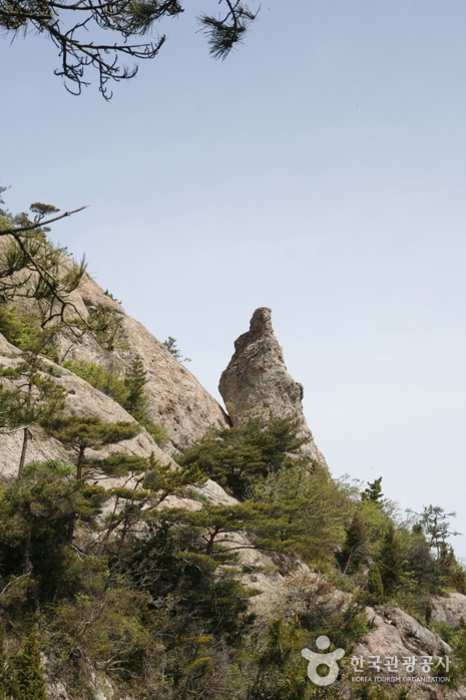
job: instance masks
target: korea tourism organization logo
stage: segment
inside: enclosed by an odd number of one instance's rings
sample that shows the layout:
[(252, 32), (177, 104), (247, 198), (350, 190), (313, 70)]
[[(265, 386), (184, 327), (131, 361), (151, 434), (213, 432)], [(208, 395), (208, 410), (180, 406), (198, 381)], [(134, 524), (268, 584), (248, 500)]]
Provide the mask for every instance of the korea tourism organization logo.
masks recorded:
[[(445, 675), (450, 671), (450, 660), (448, 656), (437, 658), (427, 655), (419, 656), (388, 656), (384, 657), (371, 655), (366, 659), (361, 655), (357, 656), (353, 655), (350, 659), (353, 677), (352, 682), (397, 683), (446, 683), (450, 682), (450, 676)], [(345, 656), (345, 650), (340, 648), (328, 653), (317, 653), (306, 647), (301, 652), (302, 657), (309, 661), (307, 671), (308, 678), (317, 686), (329, 686), (337, 680), (339, 673), (339, 666), (338, 661)], [(316, 639), (315, 645), (322, 652), (330, 647), (330, 639), (323, 634)], [(328, 671), (325, 675), (321, 675), (322, 667), (327, 667)]]
[[(339, 668), (337, 661), (345, 655), (345, 650), (340, 648), (332, 652), (320, 654), (313, 652), (309, 649), (305, 647), (300, 654), (309, 661), (307, 673), (311, 681), (318, 686), (327, 686), (331, 684), (338, 678)], [(318, 637), (316, 641), (317, 648), (322, 651), (326, 649), (330, 646), (330, 641), (328, 637), (323, 635)], [(319, 675), (317, 668), (322, 665), (327, 666), (329, 670), (326, 676)]]
[(353, 671), (352, 682), (400, 683), (448, 683), (451, 677), (446, 675), (450, 669), (450, 658), (446, 656), (437, 658), (429, 655), (415, 656), (380, 656), (372, 655), (365, 658), (361, 656), (352, 656), (350, 660)]

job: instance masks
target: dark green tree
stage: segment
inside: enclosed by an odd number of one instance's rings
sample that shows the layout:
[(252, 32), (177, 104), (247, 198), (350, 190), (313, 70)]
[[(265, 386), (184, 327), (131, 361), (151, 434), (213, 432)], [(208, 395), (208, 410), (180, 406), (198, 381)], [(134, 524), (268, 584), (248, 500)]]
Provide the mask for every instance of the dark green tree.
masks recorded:
[(361, 496), (363, 500), (367, 500), (375, 502), (380, 502), (383, 497), (383, 495), (381, 487), (382, 477), (380, 477), (371, 483), (368, 483), (368, 489), (367, 487)]
[(193, 361), (189, 358), (185, 358), (180, 351), (177, 346), (177, 342), (175, 338), (169, 336), (169, 338), (164, 341), (163, 345), (174, 358), (180, 362), (188, 362)]
[(81, 479), (83, 475), (83, 469), (87, 466), (92, 466), (86, 460), (86, 449), (90, 448), (97, 450), (109, 444), (114, 444), (131, 438), (137, 435), (141, 430), (140, 426), (136, 423), (125, 422), (121, 421), (116, 423), (106, 423), (96, 416), (91, 417), (67, 416), (53, 418), (42, 422), (44, 428), (59, 441), (73, 449), (77, 455), (77, 479)]
[[(51, 205), (36, 203), (31, 205), (30, 209), (35, 216), (32, 221), (27, 214), (21, 214), (14, 217), (4, 210), (0, 209), (0, 303), (16, 302), (20, 298), (32, 299), (36, 301), (41, 321), (42, 327), (57, 321), (73, 326), (86, 324), (84, 320), (70, 298), (71, 293), (79, 286), (84, 275), (86, 266), (83, 259), (80, 264), (73, 263), (65, 265), (63, 255), (67, 249), (54, 247), (47, 239), (48, 225), (81, 210), (80, 209), (57, 216), (52, 215), (59, 211)], [(2, 7), (5, 0), (0, 0), (0, 26), (2, 23)], [(6, 189), (0, 186), (0, 205), (2, 202), (1, 195)], [(73, 310), (71, 316), (66, 314), (65, 310)], [(52, 217), (44, 221), (51, 213)]]
[(457, 516), (455, 512), (447, 513), (441, 506), (424, 506), (423, 514), (417, 514), (428, 543), (431, 549), (435, 549), (438, 558), (440, 557), (442, 545), (445, 544), (448, 537), (460, 535), (461, 533), (449, 529), (450, 525), (449, 518)]
[(7, 380), (13, 388), (4, 388), (0, 382), (0, 432), (14, 432), (18, 430), (23, 430), (23, 440), (18, 469), (18, 479), (22, 475), (26, 458), (29, 436), (29, 429), (31, 425), (39, 420), (49, 420), (60, 413), (64, 406), (66, 391), (61, 387), (42, 370), (46, 369), (41, 363), (39, 356), (35, 352), (27, 351), (22, 354), (23, 359), (16, 367), (0, 368), (0, 380)]
[(425, 605), (425, 619), (427, 626), (429, 626), (432, 618), (433, 609), (432, 605), (430, 601), (427, 601)]
[(20, 700), (48, 700), (46, 689), (46, 683), (42, 668), (36, 634), (33, 629), (30, 634), (19, 660), (19, 667), (17, 673), (17, 682)]
[(310, 439), (298, 436), (300, 425), (299, 420), (292, 417), (276, 418), (271, 415), (268, 420), (258, 417), (252, 419), (243, 427), (219, 430), (214, 428), (209, 429), (203, 438), (184, 453), (178, 460), (180, 464), (185, 466), (195, 464), (204, 474), (230, 489), (240, 498), (245, 496), (252, 483), (259, 477), (264, 477), (284, 467), (290, 467), (296, 464), (299, 448)]
[(25, 580), (28, 593), (26, 604), (32, 603), (35, 610), (40, 607), (41, 601), (54, 599), (66, 579), (68, 567), (67, 555), (68, 533), (71, 524), (77, 519), (83, 522), (93, 524), (102, 504), (111, 495), (102, 487), (88, 484), (71, 478), (72, 469), (54, 460), (44, 463), (37, 463), (26, 465), (22, 478), (9, 483), (2, 495), (2, 506), (0, 510), (0, 576), (4, 581)]
[(389, 596), (394, 595), (399, 580), (400, 570), (400, 565), (399, 546), (394, 525), (391, 521), (386, 530), (383, 540), (380, 558), (380, 567), (382, 580), (385, 594)]
[[(118, 0), (110, 5), (103, 0), (79, 2), (65, 4), (49, 0), (22, 0), (15, 2), (0, 0), (0, 26), (5, 34), (13, 37), (20, 31), (28, 32), (34, 31), (50, 38), (58, 50), (62, 65), (54, 73), (64, 79), (65, 87), (74, 94), (80, 94), (82, 87), (88, 84), (83, 75), (89, 65), (98, 71), (100, 84), (99, 89), (106, 100), (112, 97), (107, 85), (110, 80), (118, 81), (133, 78), (137, 71), (137, 65), (131, 69), (126, 66), (128, 57), (138, 60), (154, 58), (165, 41), (165, 36), (160, 36), (154, 40), (142, 41), (140, 37), (150, 32), (154, 36), (153, 24), (165, 18), (176, 16), (184, 12), (179, 0), (165, 0), (156, 3), (145, 0)], [(217, 58), (223, 58), (243, 39), (249, 23), (256, 18), (242, 0), (225, 0), (225, 13), (220, 16), (202, 14), (200, 18), (201, 26), (208, 36), (211, 54)], [(110, 33), (108, 44), (99, 40), (103, 29)]]
[(367, 554), (367, 544), (368, 538), (361, 519), (359, 513), (355, 512), (352, 520), (346, 532), (346, 539), (341, 551), (337, 557), (344, 573), (353, 570), (357, 570), (363, 562)]
[(144, 392), (144, 387), (147, 382), (147, 373), (144, 368), (140, 355), (136, 355), (130, 370), (126, 375), (124, 379), (124, 383), (127, 393), (123, 404), (125, 409), (139, 422), (143, 422), (147, 416), (148, 398)]
[(384, 590), (383, 584), (379, 568), (377, 564), (373, 564), (369, 571), (367, 583), (367, 588), (369, 601), (371, 604), (375, 604), (379, 603), (383, 600)]

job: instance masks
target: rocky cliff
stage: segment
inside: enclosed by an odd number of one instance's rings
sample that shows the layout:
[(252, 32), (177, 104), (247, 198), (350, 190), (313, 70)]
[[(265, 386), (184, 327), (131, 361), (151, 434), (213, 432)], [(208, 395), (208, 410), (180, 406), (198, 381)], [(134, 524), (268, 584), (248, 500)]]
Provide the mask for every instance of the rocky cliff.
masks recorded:
[[(151, 418), (167, 428), (170, 441), (162, 450), (145, 430), (132, 439), (99, 451), (101, 458), (117, 451), (147, 457), (153, 451), (160, 462), (171, 462), (170, 452), (182, 449), (201, 437), (209, 425), (225, 428), (231, 424), (223, 410), (185, 367), (174, 359), (161, 343), (136, 321), (126, 315), (121, 305), (109, 297), (88, 275), (74, 297), (74, 302), (83, 316), (104, 309), (117, 324), (118, 331), (112, 348), (105, 348), (89, 335), (77, 339), (65, 333), (58, 340), (59, 359), (82, 359), (100, 364), (116, 372), (127, 372), (137, 354), (141, 357), (148, 379), (145, 389), (149, 398)], [(234, 354), (220, 381), (220, 389), (234, 425), (241, 425), (254, 415), (297, 416), (301, 424), (301, 434), (311, 439), (302, 452), (326, 467), (325, 459), (315, 445), (302, 409), (303, 387), (292, 378), (286, 368), (282, 351), (272, 327), (270, 309), (261, 308), (254, 311), (249, 330), (236, 340)], [(293, 576), (302, 574), (309, 585), (317, 585), (320, 577), (303, 563), (283, 555), (265, 554), (256, 550), (245, 532), (219, 534), (218, 543), (238, 551), (239, 562), (243, 567), (243, 582), (262, 593), (251, 602), (260, 616), (273, 616), (285, 603), (289, 607)], [(450, 648), (435, 632), (395, 606), (389, 605), (375, 609), (366, 609), (373, 628), (355, 647), (354, 654), (404, 658), (413, 654), (432, 656), (450, 653)], [(44, 372), (50, 367), (55, 380), (67, 391), (66, 412), (82, 416), (98, 415), (104, 421), (134, 420), (120, 405), (68, 370), (44, 359)], [(201, 510), (203, 501), (229, 506), (238, 503), (216, 483), (209, 481), (202, 486), (194, 486), (200, 500), (170, 495), (163, 507), (183, 506), (190, 510)], [(73, 463), (75, 456), (36, 426), (32, 426), (28, 461), (56, 458), (68, 464)], [(466, 616), (466, 596), (456, 593), (447, 598), (433, 598), (433, 619), (453, 626)], [(2, 475), (10, 478), (16, 473), (21, 449), (21, 432), (0, 435), (0, 460)], [(454, 691), (423, 682), (410, 686), (411, 696), (417, 700), (459, 697)], [(13, 368), (19, 361), (19, 351), (0, 336), (0, 363)], [(48, 688), (49, 696), (55, 700), (74, 700), (60, 679), (50, 676)], [(94, 698), (108, 700), (115, 696), (110, 678), (96, 676)], [(327, 602), (339, 609), (351, 601), (351, 594), (333, 587)], [(302, 605), (302, 597), (298, 590), (296, 605)], [(416, 668), (416, 673), (422, 675), (422, 668)]]

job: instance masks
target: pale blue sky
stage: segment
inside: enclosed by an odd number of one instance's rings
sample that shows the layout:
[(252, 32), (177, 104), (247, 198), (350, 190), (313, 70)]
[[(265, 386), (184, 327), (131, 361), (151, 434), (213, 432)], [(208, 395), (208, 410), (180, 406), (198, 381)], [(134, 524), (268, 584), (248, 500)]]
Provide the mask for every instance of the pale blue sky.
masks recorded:
[(429, 502), (459, 512), (454, 526), (465, 535), (454, 542), (458, 554), (466, 556), (465, 465), (466, 443), (465, 316), (466, 124), (466, 5), (463, 0), (384, 0), (266, 2), (244, 45), (224, 62), (212, 61), (194, 15), (217, 5), (198, 1), (185, 15), (162, 26), (170, 38), (157, 59), (141, 64), (139, 75), (129, 84), (116, 85), (112, 103), (104, 103), (94, 83), (79, 99), (66, 93), (52, 71), (58, 64), (53, 45), (36, 36), (0, 42), (2, 147), (0, 173), (11, 211), (19, 211), (38, 199), (68, 209), (89, 203), (88, 210), (55, 226), (52, 237), (89, 260), (89, 271), (160, 339), (175, 336), (183, 353), (194, 359), (188, 367), (216, 397), (219, 376), (231, 357), (234, 339), (246, 330), (255, 307), (269, 305), (289, 370), (305, 386), (305, 409), (311, 429), (335, 476), (345, 472), (367, 481), (382, 475), (385, 494), (417, 510)]

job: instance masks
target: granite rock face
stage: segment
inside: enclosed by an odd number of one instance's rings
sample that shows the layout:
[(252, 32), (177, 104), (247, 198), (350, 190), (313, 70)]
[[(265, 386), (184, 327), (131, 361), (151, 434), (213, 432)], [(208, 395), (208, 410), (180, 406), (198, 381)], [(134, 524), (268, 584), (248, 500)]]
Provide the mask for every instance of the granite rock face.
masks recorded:
[(466, 621), (466, 596), (458, 592), (454, 591), (448, 597), (432, 596), (431, 603), (433, 608), (432, 619), (437, 622), (442, 622), (447, 624), (450, 626), (456, 626), (460, 621), (461, 617)]
[[(68, 392), (65, 404), (65, 413), (86, 417), (97, 416), (104, 422), (116, 422), (120, 421), (135, 422), (133, 417), (111, 398), (96, 389), (72, 372), (45, 359), (41, 361), (45, 371), (48, 367), (53, 369), (53, 380)], [(29, 436), (26, 463), (34, 461), (44, 461), (57, 458), (66, 464), (75, 464), (76, 454), (49, 435), (39, 425), (35, 424), (29, 427)], [(108, 445), (97, 452), (89, 449), (88, 454), (101, 458), (122, 452), (136, 456), (149, 457), (151, 453), (162, 463), (172, 463), (169, 455), (162, 451), (146, 431), (142, 430), (137, 436), (113, 445)], [(0, 434), (0, 476), (8, 478), (16, 475), (22, 450), (23, 430)], [(20, 362), (19, 350), (7, 342), (0, 333), (0, 365), (13, 368)], [(12, 389), (16, 382), (11, 382)]]
[[(144, 390), (149, 399), (148, 411), (150, 419), (166, 428), (169, 440), (167, 452), (181, 451), (202, 437), (208, 427), (212, 424), (221, 429), (231, 426), (228, 418), (219, 404), (184, 365), (176, 360), (159, 340), (152, 335), (143, 325), (126, 314), (121, 304), (106, 293), (86, 272), (79, 286), (70, 296), (76, 313), (87, 320), (94, 314), (106, 319), (117, 328), (111, 346), (104, 347), (89, 333), (77, 338), (71, 332), (62, 332), (55, 341), (59, 360), (83, 360), (97, 364), (121, 377), (130, 370), (137, 355), (141, 358), (148, 380)], [(29, 311), (34, 310), (34, 300), (18, 299), (19, 306)], [(71, 260), (64, 255), (63, 263), (66, 268), (71, 266)]]
[(301, 448), (302, 454), (326, 467), (325, 458), (315, 445), (313, 437), (305, 418), (302, 405), (303, 393), (303, 386), (294, 380), (288, 372), (284, 360), (283, 351), (276, 338), (271, 321), (271, 310), (267, 308), (259, 308), (253, 313), (249, 331), (241, 335), (235, 342), (235, 352), (220, 379), (219, 390), (229, 411), (233, 425), (242, 425), (251, 417), (259, 415), (268, 417), (271, 411), (275, 417), (296, 416), (300, 419), (301, 427), (300, 435), (309, 437), (310, 441)]

